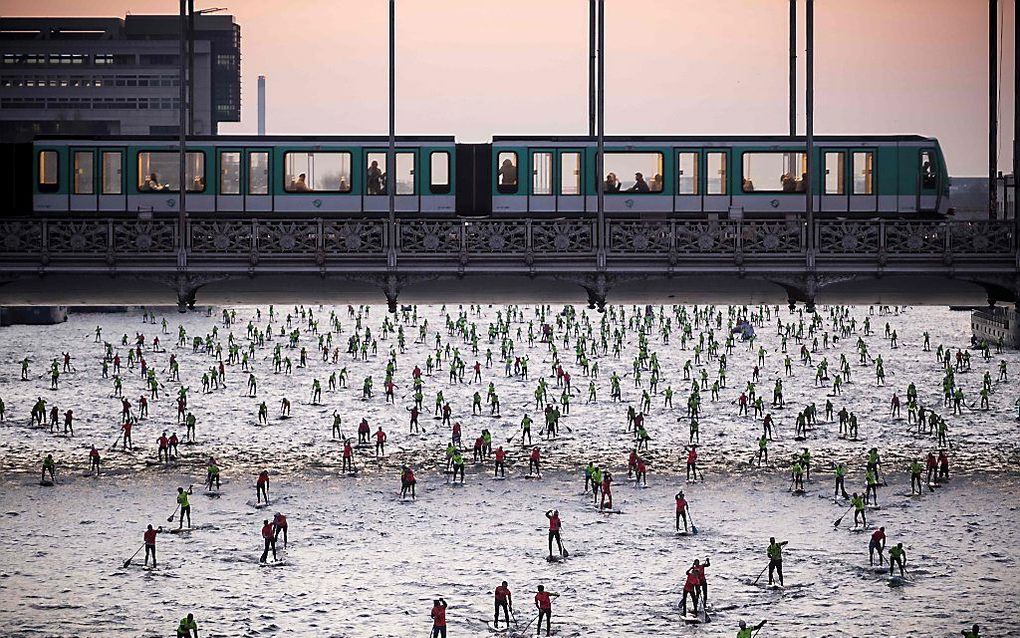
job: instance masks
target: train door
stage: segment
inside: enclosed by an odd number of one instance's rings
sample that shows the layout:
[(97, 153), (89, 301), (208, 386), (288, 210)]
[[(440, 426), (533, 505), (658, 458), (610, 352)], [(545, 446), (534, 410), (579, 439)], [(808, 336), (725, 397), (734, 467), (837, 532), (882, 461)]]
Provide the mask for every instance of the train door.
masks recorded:
[[(419, 188), (417, 176), (418, 152), (409, 150), (398, 150), (395, 154), (395, 187), (394, 208), (396, 212), (418, 212), (420, 208)], [(366, 153), (365, 194), (363, 201), (364, 211), (389, 212), (387, 164), (387, 150), (373, 150)]]
[(849, 172), (846, 149), (840, 149), (822, 148), (821, 152), (822, 168), (822, 190), (820, 200), (820, 211), (828, 213), (846, 213), (849, 209), (849, 189), (847, 184)]
[(584, 184), (583, 155), (579, 148), (559, 151), (559, 189), (557, 197), (556, 208), (559, 212), (581, 213), (585, 210), (584, 191)]
[(271, 149), (247, 149), (243, 173), (245, 188), (244, 193), (244, 210), (250, 212), (270, 212), (274, 210), (274, 199), (271, 186)]
[(215, 164), (216, 184), (215, 188), (216, 198), (215, 207), (217, 212), (239, 212), (245, 210), (245, 197), (242, 193), (242, 170), (243, 150), (236, 148), (216, 148)]
[(701, 212), (703, 205), (703, 189), (701, 180), (703, 159), (699, 150), (694, 149), (688, 150), (682, 149), (677, 152), (677, 185), (674, 197), (674, 212)]
[(114, 148), (104, 147), (99, 150), (99, 186), (98, 207), (100, 211), (127, 211), (125, 159), (127, 155), (125, 148)]
[(850, 154), (851, 158), (850, 205), (850, 212), (876, 212), (878, 207), (877, 186), (875, 179), (875, 167), (876, 153), (874, 149), (854, 149)]
[(725, 150), (710, 150), (705, 152), (705, 164), (706, 168), (704, 184), (703, 211), (708, 212), (729, 212), (731, 197), (729, 179), (729, 152)]
[(918, 163), (917, 206), (917, 212), (924, 211), (928, 212), (937, 210), (939, 187), (939, 175), (937, 155), (933, 147), (919, 150)]
[(96, 166), (96, 154), (94, 148), (86, 148), (72, 147), (70, 155), (71, 169), (71, 175), (69, 207), (71, 211), (98, 211), (98, 198), (96, 184), (97, 171)]
[(528, 211), (533, 212), (556, 212), (555, 181), (555, 153), (550, 149), (530, 150), (531, 177), (529, 190)]

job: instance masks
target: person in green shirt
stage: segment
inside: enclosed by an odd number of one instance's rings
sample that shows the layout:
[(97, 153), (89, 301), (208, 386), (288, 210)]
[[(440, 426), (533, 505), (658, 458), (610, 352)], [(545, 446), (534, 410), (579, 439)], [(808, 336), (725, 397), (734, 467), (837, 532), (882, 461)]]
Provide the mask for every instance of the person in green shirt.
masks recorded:
[(855, 491), (851, 498), (851, 503), (854, 508), (854, 525), (855, 529), (859, 525), (866, 528), (867, 524), (864, 498), (857, 493)]
[(792, 469), (792, 487), (794, 491), (804, 491), (803, 480), (804, 480), (802, 467), (799, 460), (795, 460)]
[(841, 494), (844, 499), (848, 498), (844, 483), (847, 472), (846, 466), (841, 461), (835, 465), (835, 483), (834, 498)]
[(212, 490), (214, 483), (217, 490), (220, 490), (220, 479), (219, 477), (220, 471), (214, 459), (210, 459), (207, 468), (207, 474), (206, 483), (207, 489)]
[(766, 621), (762, 620), (759, 624), (753, 627), (748, 627), (745, 621), (739, 621), (739, 630), (737, 634), (737, 638), (752, 638), (753, 635), (763, 627)]
[(974, 624), (971, 630), (964, 630), (960, 633), (966, 638), (979, 638), (979, 626), (976, 624)]
[(55, 481), (54, 473), (55, 463), (51, 454), (47, 454), (43, 461), (41, 481), (45, 481), (47, 472), (49, 472), (51, 482)]
[(464, 472), (465, 474), (465, 465), (462, 454), (459, 450), (455, 450), (452, 459), (453, 473), (451, 482), (455, 484), (458, 473), (459, 473), (461, 480), (462, 485), (465, 479)]
[(916, 491), (919, 495), (922, 493), (921, 488), (922, 488), (921, 475), (924, 468), (917, 458), (914, 458), (910, 464), (909, 469), (911, 477), (911, 494), (913, 495), (915, 491), (915, 484), (916, 486)]
[(889, 550), (890, 576), (894, 575), (894, 569), (897, 564), (899, 566), (900, 576), (903, 577), (906, 558), (906, 553), (902, 543), (898, 543), (897, 545)]
[(784, 586), (782, 567), (782, 547), (789, 543), (788, 541), (776, 542), (775, 537), (770, 537), (770, 543), (767, 549), (767, 555), (770, 560), (768, 568), (769, 578), (769, 585), (773, 584), (773, 577), (774, 571), (778, 578), (780, 586)]
[(190, 486), (186, 492), (183, 487), (178, 487), (178, 493), (176, 500), (180, 510), (179, 529), (183, 528), (183, 521), (186, 515), (189, 522), (189, 529), (191, 526), (191, 520), (190, 515), (191, 509), (188, 496), (193, 492)]
[(198, 638), (198, 629), (193, 614), (189, 613), (185, 618), (182, 618), (177, 628), (176, 633), (177, 638)]

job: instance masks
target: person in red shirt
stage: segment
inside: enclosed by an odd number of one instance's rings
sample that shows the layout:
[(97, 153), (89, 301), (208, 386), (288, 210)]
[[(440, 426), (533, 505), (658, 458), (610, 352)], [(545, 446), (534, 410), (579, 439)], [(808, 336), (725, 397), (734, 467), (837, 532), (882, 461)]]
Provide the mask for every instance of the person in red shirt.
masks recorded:
[(676, 512), (675, 530), (679, 532), (679, 525), (682, 518), (684, 526), (684, 531), (688, 532), (687, 513), (687, 509), (688, 505), (683, 491), (679, 491), (675, 496)]
[(708, 589), (707, 581), (705, 572), (705, 568), (710, 567), (710, 559), (706, 558), (705, 563), (699, 563), (699, 559), (695, 559), (691, 569), (697, 571), (699, 578), (701, 593), (701, 602), (703, 608), (707, 607)]
[(938, 461), (939, 465), (938, 476), (938, 481), (947, 481), (950, 479), (949, 472), (949, 460), (945, 450), (939, 450)]
[(123, 448), (125, 450), (129, 448), (133, 450), (133, 443), (131, 439), (131, 433), (132, 423), (130, 419), (121, 426), (123, 433)]
[(554, 539), (555, 539), (561, 556), (563, 556), (564, 552), (560, 536), (560, 532), (562, 525), (558, 510), (548, 510), (545, 514), (549, 521), (548, 543), (549, 547), (549, 557), (553, 558), (552, 545)]
[(530, 454), (529, 465), (529, 475), (533, 474), (541, 478), (540, 465), (540, 452), (538, 447), (534, 447)]
[(286, 516), (279, 512), (274, 515), (273, 523), (274, 531), (274, 542), (277, 540), (282, 532), (284, 540), (284, 549), (287, 545), (287, 528), (288, 526)]
[(538, 622), (538, 633), (535, 635), (540, 635), (543, 616), (546, 620), (546, 635), (549, 636), (551, 632), (551, 610), (552, 608), (551, 597), (558, 597), (559, 594), (551, 592), (546, 592), (543, 585), (539, 585), (538, 590), (535, 596), (535, 604), (539, 611)]
[(508, 628), (510, 625), (510, 614), (512, 611), (512, 596), (508, 587), (508, 583), (504, 580), (495, 590), (494, 595), (494, 601), (495, 613), (494, 626), (498, 629), (499, 619), (499, 613), (502, 608), (505, 620)]
[(274, 527), (268, 519), (265, 519), (261, 532), (264, 542), (264, 551), (259, 562), (266, 563), (269, 552), (272, 550), (274, 562), (277, 560), (275, 536), (275, 532)]
[(375, 454), (377, 457), (381, 456), (385, 456), (384, 445), (387, 437), (381, 426), (379, 426), (375, 435), (376, 440), (375, 449)]
[(628, 460), (628, 478), (632, 477), (637, 464), (637, 458), (638, 458), (636, 449), (632, 449), (629, 455)]
[(433, 620), (433, 626), (431, 638), (447, 638), (446, 611), (448, 606), (444, 598), (441, 597), (435, 600), (430, 615)]
[(363, 418), (360, 423), (358, 427), (358, 431), (359, 445), (369, 443), (370, 431), (370, 427), (368, 423), (367, 418)]
[(268, 505), (269, 502), (268, 494), (269, 478), (268, 471), (264, 470), (257, 476), (257, 503), (260, 503), (263, 498)]
[(452, 423), (452, 430), (451, 441), (457, 448), (461, 448), (462, 432), (462, 425), (458, 422)]
[(150, 555), (151, 553), (153, 566), (156, 567), (156, 535), (162, 530), (161, 526), (159, 529), (154, 529), (151, 524), (147, 526), (147, 530), (143, 534), (143, 538), (145, 550), (145, 564), (147, 567)]
[(884, 557), (883, 553), (886, 545), (886, 540), (885, 527), (881, 527), (872, 534), (869, 544), (869, 565), (874, 565), (873, 559), (874, 557), (874, 553), (877, 552), (880, 566), (884, 564)]
[(98, 476), (100, 469), (101, 458), (98, 450), (93, 444), (89, 453), (90, 461), (90, 473), (94, 470)]
[(74, 436), (73, 431), (73, 410), (67, 410), (64, 415), (64, 434), (68, 434), (72, 437)]
[(179, 454), (178, 447), (180, 440), (174, 431), (169, 438), (168, 441), (169, 448), (168, 451), (172, 458), (176, 458)]
[(449, 403), (446, 403), (442, 409), (442, 419), (441, 423), (444, 425), (449, 425), (451, 422), (452, 409)]
[(646, 476), (647, 467), (644, 461), (640, 456), (636, 460), (636, 465), (635, 484), (639, 483), (646, 486), (647, 485)]
[(169, 440), (164, 431), (158, 439), (157, 441), (158, 445), (158, 460), (165, 460), (168, 465), (169, 461), (169, 453), (168, 449), (169, 445)]
[(416, 498), (415, 493), (415, 489), (416, 479), (412, 468), (406, 465), (402, 467), (401, 478), (401, 499), (405, 498), (406, 494), (410, 492), (412, 500)]
[(698, 476), (696, 464), (697, 460), (696, 444), (691, 446), (687, 447), (688, 453), (686, 467), (686, 477), (688, 481), (692, 480), (692, 474), (693, 476), (693, 480), (697, 480)]
[(495, 452), (495, 471), (494, 476), (506, 476), (506, 469), (505, 465), (506, 453), (501, 445), (499, 446)]
[(484, 444), (484, 440), (482, 436), (478, 436), (474, 442), (473, 453), (473, 461), (476, 463), (481, 463), (484, 457), (483, 450)]
[(344, 440), (343, 456), (342, 471), (352, 473), (355, 471), (353, 465), (353, 449), (351, 439), (349, 438)]
[(606, 471), (601, 482), (601, 493), (600, 510), (604, 509), (608, 509), (612, 510), (613, 506), (611, 488), (611, 484), (613, 480), (611, 472)]
[(420, 412), (417, 406), (413, 406), (409, 411), (410, 412), (410, 416), (409, 433), (415, 433), (421, 430), (420, 429), (418, 419)]
[(927, 477), (927, 481), (930, 485), (937, 481), (937, 469), (938, 467), (936, 458), (934, 452), (929, 452), (926, 459)]

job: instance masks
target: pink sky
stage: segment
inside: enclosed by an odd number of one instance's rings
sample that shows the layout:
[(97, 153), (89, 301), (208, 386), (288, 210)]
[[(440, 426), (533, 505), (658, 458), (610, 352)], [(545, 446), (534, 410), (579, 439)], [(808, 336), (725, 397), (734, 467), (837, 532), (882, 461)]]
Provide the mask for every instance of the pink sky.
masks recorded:
[[(462, 141), (483, 141), (494, 134), (574, 134), (587, 132), (587, 0), (397, 0), (397, 133), (455, 134)], [(982, 0), (816, 0), (816, 134), (924, 134), (940, 138), (952, 175), (983, 175), (987, 168), (987, 3)], [(787, 128), (787, 0), (606, 0), (606, 129), (608, 134), (784, 134)], [(242, 123), (221, 125), (222, 133), (255, 133), (255, 77), (268, 76), (268, 132), (277, 134), (386, 133), (387, 2), (383, 0), (220, 1), (198, 2), (199, 7), (226, 6), (242, 27)], [(177, 12), (175, 0), (5, 0), (4, 15), (102, 16)], [(1005, 19), (1001, 101), (1000, 169), (1010, 170), (1012, 137), (1013, 0), (1000, 0)], [(803, 97), (799, 106), (803, 132)]]

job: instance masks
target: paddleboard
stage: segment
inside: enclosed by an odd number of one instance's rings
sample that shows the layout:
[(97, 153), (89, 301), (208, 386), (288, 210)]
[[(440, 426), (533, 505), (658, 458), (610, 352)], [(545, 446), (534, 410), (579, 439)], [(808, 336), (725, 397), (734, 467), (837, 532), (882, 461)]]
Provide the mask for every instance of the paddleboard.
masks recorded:
[(696, 615), (687, 615), (682, 617), (685, 623), (690, 624), (699, 624), (703, 622), (701, 618)]
[(495, 627), (493, 620), (487, 620), (486, 624), (489, 631), (495, 633), (504, 634), (509, 631), (509, 627), (505, 626)]
[(507, 480), (507, 477), (505, 476), (495, 476), (490, 478), (493, 480), (502, 481)]
[(687, 536), (691, 534), (687, 531), (676, 531), (674, 532), (676, 536)]
[(559, 555), (550, 555), (545, 558), (549, 562), (556, 563), (565, 561), (567, 558)]
[(802, 496), (806, 494), (805, 490), (803, 489), (796, 489), (791, 492), (795, 495)]
[(194, 528), (191, 527), (187, 528), (174, 528), (169, 530), (169, 533), (174, 534), (179, 534), (190, 533)]
[(539, 475), (538, 475), (527, 474), (523, 476), (523, 478), (528, 479), (539, 479), (543, 478)]
[(39, 483), (40, 486), (50, 487), (54, 485), (53, 481), (47, 480), (41, 480)]

